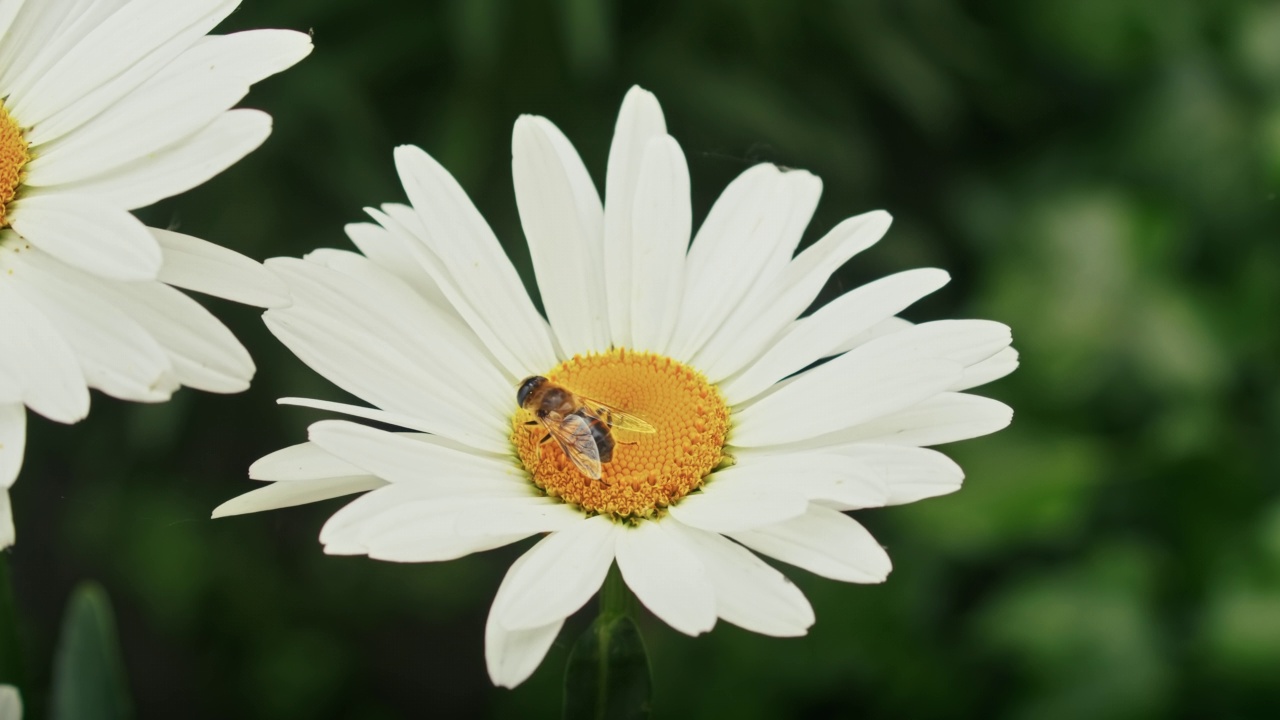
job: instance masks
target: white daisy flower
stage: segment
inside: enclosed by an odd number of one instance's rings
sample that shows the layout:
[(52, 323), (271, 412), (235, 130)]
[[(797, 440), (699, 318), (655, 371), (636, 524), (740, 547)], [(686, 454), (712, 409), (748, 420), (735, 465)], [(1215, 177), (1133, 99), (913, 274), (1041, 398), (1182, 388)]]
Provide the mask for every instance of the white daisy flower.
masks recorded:
[(270, 134), (271, 117), (253, 109), (228, 110), (244, 97), (253, 83), (293, 65), (311, 52), (309, 37), (292, 31), (260, 30), (215, 37), (206, 34), (240, 5), (237, 0), (0, 0), (0, 549), (15, 541), (8, 490), (20, 470), (25, 442), (25, 406), (54, 421), (73, 424), (89, 414), (89, 387), (131, 401), (160, 402), (182, 385), (219, 393), (245, 390), (255, 370), (249, 355), (223, 325), (175, 286), (264, 307), (287, 302), (286, 289), (258, 263), (224, 248), (178, 233), (147, 227), (129, 212), (201, 184), (256, 148)]
[[(891, 219), (881, 211), (849, 218), (793, 258), (822, 188), (816, 176), (763, 164), (732, 181), (692, 240), (688, 169), (654, 96), (635, 87), (623, 103), (608, 161), (604, 205), (569, 141), (545, 118), (524, 116), (515, 125), (512, 153), (517, 202), (548, 320), (539, 315), (497, 239), (455, 180), (423, 150), (400, 146), (394, 156), (412, 207), (392, 204), (368, 211), (377, 224), (351, 224), (346, 231), (363, 254), (333, 250), (267, 261), (293, 293), (294, 305), (265, 313), (267, 326), (305, 363), (374, 408), (300, 399), (280, 401), (340, 412), (406, 429), (398, 433), (342, 420), (312, 424), (308, 442), (267, 455), (252, 466), (250, 477), (275, 482), (218, 507), (215, 517), (282, 507), (364, 491), (329, 520), (319, 535), (327, 553), (405, 562), (441, 561), (547, 534), (512, 565), (496, 595), (486, 627), (486, 658), (493, 683), (515, 687), (535, 670), (565, 621), (597, 592), (613, 562), (642, 604), (678, 631), (692, 635), (710, 631), (718, 618), (767, 636), (802, 636), (815, 620), (804, 594), (755, 552), (842, 582), (881, 583), (891, 569), (885, 550), (846, 511), (908, 502), (957, 490), (963, 474), (954, 461), (925, 447), (994, 432), (1010, 423), (1009, 407), (962, 391), (1005, 375), (1017, 365), (1007, 326), (988, 321), (947, 321), (912, 325), (893, 316), (949, 280), (941, 269), (910, 270), (861, 287), (802, 318), (834, 270), (882, 237)], [(587, 413), (551, 412), (541, 419), (518, 404), (546, 409), (529, 399), (545, 381), (637, 417), (656, 431), (602, 433), (610, 414), (587, 402)], [(574, 462), (559, 442), (543, 442), (555, 422), (572, 425), (557, 438), (590, 446), (601, 462)]]

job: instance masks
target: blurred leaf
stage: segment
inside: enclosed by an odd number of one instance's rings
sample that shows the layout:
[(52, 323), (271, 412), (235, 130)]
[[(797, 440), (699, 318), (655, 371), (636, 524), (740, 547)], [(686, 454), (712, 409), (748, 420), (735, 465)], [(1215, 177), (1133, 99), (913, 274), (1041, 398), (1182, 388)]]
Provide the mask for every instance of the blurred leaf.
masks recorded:
[(109, 599), (100, 585), (82, 582), (73, 593), (64, 619), (55, 661), (52, 696), (52, 720), (122, 720), (133, 717), (122, 656), (119, 648), (116, 628)]
[(564, 716), (565, 720), (592, 720), (649, 718), (651, 710), (652, 686), (646, 650), (637, 626), (628, 616), (609, 617), (603, 614), (580, 637), (569, 657), (566, 671)]

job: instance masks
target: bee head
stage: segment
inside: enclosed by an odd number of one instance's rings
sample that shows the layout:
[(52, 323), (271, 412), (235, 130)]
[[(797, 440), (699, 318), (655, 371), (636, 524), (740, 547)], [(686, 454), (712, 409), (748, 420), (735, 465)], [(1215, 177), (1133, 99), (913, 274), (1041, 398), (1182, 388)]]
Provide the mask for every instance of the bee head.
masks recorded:
[(524, 407), (526, 400), (533, 391), (548, 380), (542, 376), (531, 376), (522, 381), (517, 393), (517, 401), (519, 406)]

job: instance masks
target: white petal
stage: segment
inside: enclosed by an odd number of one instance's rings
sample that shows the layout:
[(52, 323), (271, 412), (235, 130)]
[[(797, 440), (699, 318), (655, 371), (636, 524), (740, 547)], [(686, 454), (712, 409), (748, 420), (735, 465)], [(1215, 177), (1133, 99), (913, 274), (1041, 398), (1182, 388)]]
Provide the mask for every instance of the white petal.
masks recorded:
[(272, 121), (270, 116), (258, 110), (238, 109), (223, 113), (202, 129), (182, 141), (102, 175), (64, 186), (60, 190), (81, 195), (89, 195), (124, 209), (134, 209), (147, 206), (200, 185), (229, 167), (261, 145), (271, 133)]
[(815, 300), (831, 275), (853, 256), (874, 244), (888, 231), (891, 219), (887, 212), (875, 211), (845, 220), (789, 263), (777, 276), (761, 284), (727, 319), (694, 360), (712, 382), (717, 382), (736, 372), (759, 356), (764, 349)]
[(776, 250), (777, 238), (785, 228), (793, 196), (791, 186), (783, 180), (783, 175), (774, 165), (762, 164), (748, 169), (733, 180), (714, 204), (691, 244), (685, 266), (684, 290), (681, 312), (669, 347), (673, 358), (687, 362), (740, 302)]
[(10, 488), (17, 477), (23, 462), (25, 447), (26, 425), (26, 414), (25, 407), (19, 403), (0, 404), (0, 488)]
[(408, 246), (408, 242), (418, 242), (396, 234), (379, 225), (371, 223), (351, 223), (344, 227), (345, 232), (362, 254), (384, 269), (402, 280), (429, 303), (443, 311), (456, 312), (437, 283), (419, 262)]
[(959, 489), (964, 479), (964, 473), (960, 466), (940, 452), (923, 448), (859, 443), (832, 449), (862, 463), (877, 473), (883, 479), (888, 491), (887, 505), (897, 505), (946, 494)]
[(146, 83), (75, 131), (53, 142), (40, 146), (27, 167), (27, 184), (33, 187), (50, 187), (87, 179), (103, 174), (181, 141), (208, 125), (220, 114), (229, 109), (247, 94), (249, 86), (238, 79), (218, 78), (214, 67), (204, 66), (182, 76)]
[(157, 279), (167, 284), (257, 307), (278, 307), (287, 305), (291, 302), (288, 290), (278, 278), (259, 263), (234, 251), (194, 237), (171, 231), (149, 228), (160, 245), (164, 261)]
[(16, 16), (23, 6), (23, 0), (3, 0), (0, 4), (0, 44), (3, 44), (3, 40), (6, 34), (12, 25)]
[(517, 378), (554, 366), (556, 359), (547, 324), (537, 312), (518, 275), (495, 235), (455, 179), (428, 154), (413, 146), (400, 146), (395, 151), (397, 169), (406, 191), (426, 231), (424, 239), (483, 322), (476, 330)]
[[(632, 296), (642, 285), (633, 279), (632, 227), (637, 185), (645, 152), (651, 139), (665, 135), (666, 130), (661, 108), (655, 96), (634, 85), (626, 94), (618, 118), (610, 149), (606, 180), (606, 200), (604, 210), (604, 237), (603, 256), (612, 343), (619, 347), (634, 347), (631, 334)], [(670, 290), (678, 300), (682, 278), (675, 278)]]
[[(11, 501), (9, 495), (9, 488), (0, 486), (0, 551), (12, 546), (16, 540), (15, 528), (13, 523)], [(0, 710), (3, 710), (3, 705), (0, 705)], [(0, 698), (1, 703), (4, 698)]]
[[(0, 685), (0, 717), (4, 720), (22, 720), (23, 708), (20, 696), (16, 688), (10, 685)], [(4, 508), (0, 508), (0, 512), (4, 512)], [(0, 543), (4, 540), (0, 535)], [(0, 499), (0, 503), (5, 503), (6, 502)], [(0, 548), (5, 547), (0, 544)]]
[(883, 548), (859, 523), (838, 511), (812, 504), (805, 515), (771, 527), (731, 534), (733, 538), (756, 551), (830, 579), (861, 583), (878, 583), (884, 581), (891, 569), (891, 563)]
[(733, 532), (774, 524), (804, 514), (809, 504), (802, 494), (779, 483), (765, 482), (744, 473), (738, 478), (730, 469), (711, 476), (699, 492), (687, 496), (669, 508), (670, 514), (681, 522), (700, 529), (722, 533)]
[(359, 468), (338, 458), (311, 442), (304, 442), (275, 451), (254, 462), (249, 469), (249, 477), (255, 480), (279, 482), (341, 477), (363, 474)]
[(526, 535), (560, 531), (584, 520), (583, 513), (558, 500), (542, 496), (531, 495), (527, 497), (519, 497), (497, 500), (482, 507), (459, 513), (457, 521), (458, 532), (464, 536), (517, 534)]
[(585, 168), (574, 150), (557, 128), (544, 118), (522, 115), (515, 124), (512, 147), (514, 184), (518, 208), (543, 302), (554, 334), (565, 355), (609, 349), (607, 308), (602, 279), (602, 242), (603, 208)]
[(837, 504), (847, 510), (883, 506), (888, 502), (890, 495), (887, 482), (879, 470), (863, 459), (851, 457), (852, 453), (840, 452), (834, 449), (824, 451), (792, 452), (763, 451), (759, 452), (739, 451), (736, 465), (717, 473), (716, 477), (786, 488), (810, 500), (826, 501)]
[(188, 68), (217, 64), (222, 76), (237, 78), (247, 84), (253, 84), (290, 67), (309, 55), (313, 48), (310, 37), (307, 33), (276, 29), (258, 29), (222, 35), (206, 36), (186, 51), (165, 69), (165, 74), (176, 74)]
[(155, 278), (162, 264), (162, 255), (158, 244), (142, 223), (126, 211), (92, 196), (56, 193), (23, 197), (11, 204), (13, 229), (32, 244), (68, 264), (99, 276), (119, 280), (146, 280)]
[(581, 608), (600, 587), (614, 559), (617, 526), (606, 516), (594, 516), (568, 529), (547, 536), (526, 553), (527, 560), (514, 566), (503, 583), (511, 582), (510, 591), (497, 597), (492, 611), (497, 615), (497, 622), (509, 629), (525, 630), (543, 627), (563, 619)]
[(622, 528), (617, 535), (617, 563), (624, 580), (641, 602), (657, 617), (684, 634), (695, 636), (711, 630), (716, 622), (715, 595), (703, 564), (685, 545), (682, 536), (669, 533), (663, 528), (668, 524), (644, 520), (635, 526)]
[(563, 625), (564, 617), (543, 626), (524, 630), (510, 630), (498, 622), (498, 606), (507, 601), (517, 583), (513, 579), (523, 571), (523, 566), (529, 562), (530, 553), (526, 552), (508, 570), (497, 592), (486, 622), (485, 635), (485, 652), (487, 669), (491, 680), (496, 686), (514, 688), (528, 678), (540, 664)]
[(125, 4), (107, 18), (94, 24), (92, 30), (68, 49), (38, 80), (38, 85), (18, 99), (10, 109), (12, 115), (23, 118), (26, 124), (35, 125), (120, 74), (190, 26), (199, 25), (200, 35), (207, 31), (209, 20), (215, 23), (240, 4), (237, 0), (193, 0), (174, 5), (170, 0), (135, 0)]
[(726, 621), (753, 632), (778, 637), (803, 636), (815, 620), (812, 608), (802, 592), (784, 575), (741, 546), (717, 534), (686, 527), (677, 522), (669, 522), (666, 530), (684, 537), (686, 546), (700, 558), (715, 592), (717, 614)]
[(22, 389), (24, 402), (34, 411), (56, 422), (73, 423), (85, 417), (89, 410), (89, 394), (79, 363), (68, 343), (57, 333), (49, 321), (16, 291), (11, 283), (0, 283), (0, 336), (5, 338), (7, 352), (0, 354), (0, 369), (14, 379)]
[(28, 301), (32, 303), (67, 343), (76, 357), (87, 384), (117, 398), (143, 402), (166, 401), (181, 385), (165, 349), (141, 325), (110, 301), (95, 293), (84, 283), (84, 274), (34, 250), (20, 254), (24, 261), (13, 273), (10, 278)]
[(198, 303), (175, 289), (160, 283), (124, 283), (105, 281), (87, 274), (81, 276), (82, 283), (105, 300), (115, 305), (143, 327), (168, 353), (177, 377), (183, 385), (215, 393), (235, 393), (247, 389), (256, 369), (248, 353), (234, 336), (221, 322)]
[(722, 384), (721, 390), (732, 407), (756, 396), (784, 378), (835, 352), (843, 340), (854, 337), (904, 309), (922, 297), (945, 285), (950, 278), (945, 271), (933, 269), (919, 269), (896, 274), (864, 285), (825, 305), (812, 315), (793, 323), (775, 344), (741, 373)]
[[(425, 433), (430, 433), (437, 427), (434, 423), (418, 418), (356, 405), (306, 398), (278, 398), (276, 404), (299, 407), (304, 407), (343, 414), (386, 424), (410, 430), (415, 430)], [(478, 451), (474, 446), (467, 446)]]
[(516, 465), (489, 456), (470, 453), (431, 443), (426, 443), (404, 435), (345, 421), (328, 420), (315, 423), (309, 429), (310, 440), (336, 457), (392, 483), (414, 483), (435, 487), (456, 496), (471, 495), (533, 493), (532, 488)]
[(562, 619), (542, 627), (526, 630), (508, 630), (496, 622), (492, 611), (486, 623), (485, 645), (487, 670), (492, 683), (498, 687), (514, 688), (525, 681), (538, 667), (558, 635), (564, 623)]
[(1017, 351), (1011, 347), (1006, 348), (988, 358), (966, 368), (960, 381), (948, 389), (954, 391), (962, 391), (988, 383), (1001, 378), (1013, 372), (1019, 366), (1019, 356)]
[(636, 184), (636, 197), (632, 208), (631, 265), (633, 289), (630, 305), (631, 348), (664, 353), (679, 315), (684, 277), (684, 262), (691, 231), (691, 201), (687, 163), (679, 146), (671, 136), (661, 135), (651, 139), (645, 153)]
[(923, 447), (969, 439), (993, 433), (1008, 426), (1012, 420), (1013, 410), (1006, 405), (996, 400), (964, 393), (943, 393), (937, 396), (903, 410), (822, 438), (819, 442), (823, 444), (861, 442)]
[(733, 444), (755, 446), (791, 442), (842, 430), (909, 407), (949, 387), (959, 379), (964, 368), (996, 353), (1011, 342), (1008, 327), (990, 321), (964, 320), (925, 323), (872, 341), (796, 378), (793, 382), (740, 411)]
[(218, 506), (211, 514), (214, 519), (230, 516), (296, 506), (375, 489), (387, 485), (386, 481), (367, 475), (357, 476), (324, 478), (291, 482), (277, 482), (241, 495)]

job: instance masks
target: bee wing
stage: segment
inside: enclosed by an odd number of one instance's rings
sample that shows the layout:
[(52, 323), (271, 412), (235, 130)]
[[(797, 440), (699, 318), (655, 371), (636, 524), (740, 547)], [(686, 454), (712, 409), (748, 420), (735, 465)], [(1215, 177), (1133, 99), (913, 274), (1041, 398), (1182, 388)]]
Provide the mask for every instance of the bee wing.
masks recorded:
[(610, 428), (639, 433), (655, 433), (656, 429), (643, 419), (596, 400), (579, 396), (584, 405), (584, 409), (592, 415), (606, 423)]
[(567, 456), (583, 474), (593, 479), (600, 479), (602, 472), (599, 450), (592, 433), (590, 425), (586, 418), (576, 414), (543, 420), (543, 425), (561, 447)]

